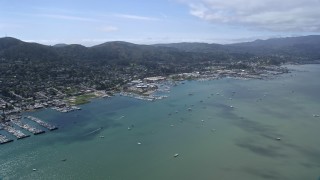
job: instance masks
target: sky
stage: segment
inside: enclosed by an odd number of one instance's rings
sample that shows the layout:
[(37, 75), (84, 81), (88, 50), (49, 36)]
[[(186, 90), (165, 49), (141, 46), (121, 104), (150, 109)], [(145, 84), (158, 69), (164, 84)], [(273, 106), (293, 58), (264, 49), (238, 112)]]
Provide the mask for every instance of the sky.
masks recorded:
[(25, 41), (51, 45), (62, 43), (90, 46), (109, 41), (125, 41), (140, 44), (170, 43), (177, 42), (201, 42), (226, 44), (230, 43), (250, 41), (257, 39), (265, 39), (279, 37), (285, 37), (320, 34), (320, 0), (0, 0), (0, 37), (14, 37)]

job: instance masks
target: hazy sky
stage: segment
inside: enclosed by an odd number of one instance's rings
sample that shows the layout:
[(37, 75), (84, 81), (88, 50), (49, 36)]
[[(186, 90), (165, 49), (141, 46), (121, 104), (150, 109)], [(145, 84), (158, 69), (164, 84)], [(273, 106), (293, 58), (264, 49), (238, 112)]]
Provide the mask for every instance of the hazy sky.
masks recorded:
[(104, 42), (117, 40), (143, 44), (178, 42), (194, 42), (227, 43), (253, 40), (258, 38), (263, 39), (273, 37), (295, 36), (313, 34), (320, 34), (320, 0), (0, 0), (0, 37), (7, 36), (15, 37), (19, 39), (53, 45), (59, 43), (77, 43), (89, 46)]

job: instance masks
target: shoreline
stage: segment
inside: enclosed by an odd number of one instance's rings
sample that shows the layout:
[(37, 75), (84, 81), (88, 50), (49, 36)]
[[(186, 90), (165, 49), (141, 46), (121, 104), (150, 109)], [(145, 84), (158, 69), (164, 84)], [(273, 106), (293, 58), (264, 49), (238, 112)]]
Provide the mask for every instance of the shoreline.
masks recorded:
[(74, 110), (78, 110), (82, 109), (76, 106), (89, 103), (91, 99), (100, 98), (107, 98), (118, 94), (143, 100), (153, 101), (165, 98), (168, 96), (158, 96), (154, 94), (158, 92), (159, 86), (170, 83), (169, 84), (167, 91), (170, 90), (170, 86), (174, 86), (179, 82), (189, 80), (214, 80), (229, 77), (240, 79), (263, 79), (290, 72), (284, 65), (295, 65), (291, 63), (287, 63), (280, 66), (272, 65), (253, 65), (249, 68), (245, 69), (237, 68), (231, 68), (226, 65), (224, 66), (217, 66), (207, 67), (205, 70), (201, 71), (185, 73), (173, 74), (165, 76), (147, 77), (143, 79), (135, 79), (122, 85), (118, 85), (112, 88), (115, 90), (98, 90), (91, 88), (78, 95), (71, 96), (67, 96), (62, 99), (54, 99), (45, 101), (41, 103), (37, 103), (28, 106), (24, 109), (15, 107), (12, 111), (4, 111), (7, 115), (14, 114), (19, 114), (23, 112), (34, 111), (44, 108), (51, 108), (63, 112), (69, 112)]
[[(274, 170), (274, 164), (278, 164), (279, 174), (289, 172), (281, 169), (283, 161), (290, 162), (287, 169), (292, 171), (291, 167), (297, 167), (297, 160), (309, 161), (309, 156), (286, 144), (289, 143), (306, 149), (317, 150), (316, 139), (312, 138), (317, 134), (318, 119), (312, 117), (310, 113), (301, 114), (294, 109), (299, 101), (307, 109), (311, 109), (308, 99), (294, 98), (296, 94), (290, 94), (290, 88), (297, 89), (304, 86), (303, 82), (309, 77), (293, 83), (299, 86), (282, 86), (281, 82), (293, 81), (289, 74), (274, 76), (271, 81), (265, 80), (239, 80), (224, 78), (214, 81), (202, 82), (197, 80), (186, 81), (171, 89), (172, 96), (164, 101), (159, 101), (155, 103), (140, 101), (115, 95), (113, 99), (98, 99), (83, 108), (86, 112), (75, 112), (71, 114), (62, 114), (50, 110), (48, 118), (61, 123), (61, 130), (55, 134), (51, 133), (3, 145), (3, 164), (10, 162), (16, 162), (18, 157), (23, 164), (16, 164), (12, 163), (9, 170), (3, 169), (4, 177), (12, 178), (20, 176), (27, 177), (36, 167), (39, 178), (59, 173), (58, 178), (62, 179), (72, 175), (76, 178), (90, 178), (94, 174), (98, 174), (102, 179), (110, 174), (103, 167), (114, 167), (115, 174), (111, 174), (113, 179), (132, 178), (134, 173), (159, 160), (161, 166), (154, 166), (149, 175), (143, 174), (136, 179), (149, 179), (156, 173), (160, 175), (171, 170), (165, 167), (182, 167), (180, 172), (184, 171), (185, 159), (189, 159), (193, 173), (204, 174), (202, 178), (213, 175), (209, 168), (206, 172), (191, 159), (198, 159), (200, 163), (210, 161), (214, 165), (224, 167), (230, 165), (229, 161), (223, 161), (231, 157), (237, 159), (239, 154), (243, 155), (235, 167), (243, 168), (243, 161), (250, 159), (248, 166), (253, 168), (259, 165), (272, 164), (263, 169)], [(268, 149), (272, 146), (280, 147), (276, 152), (291, 155), (280, 158), (263, 154), (250, 150), (252, 146)], [(278, 107), (284, 116), (291, 110), (293, 119), (279, 116), (268, 112), (261, 112), (265, 107), (278, 112)], [(79, 174), (79, 167), (73, 164), (89, 164), (93, 169), (92, 174), (85, 176), (86, 166), (80, 168), (83, 174)], [(307, 172), (308, 177), (312, 176), (317, 169), (312, 169), (299, 165), (299, 172)], [(29, 162), (21, 160), (29, 160), (28, 155), (36, 150), (41, 153)], [(298, 77), (307, 77), (305, 71), (291, 71)], [(46, 112), (32, 114), (36, 117), (41, 117), (45, 120)], [(10, 157), (10, 150), (17, 147), (21, 149), (14, 153), (15, 156)], [(250, 175), (245, 176), (241, 172), (235, 171), (235, 175), (250, 179)], [(283, 106), (286, 102), (287, 97), (295, 100), (287, 106)], [(25, 167), (31, 167), (15, 174), (15, 169)], [(98, 115), (97, 117), (82, 116), (87, 112)], [(312, 129), (301, 127), (301, 123), (307, 123)], [(180, 178), (180, 173), (178, 169), (172, 176)], [(266, 98), (261, 102), (254, 102), (259, 97)], [(138, 162), (133, 170), (129, 163)], [(58, 149), (52, 156), (46, 153)], [(174, 154), (179, 154), (178, 160), (173, 158)], [(220, 104), (233, 105), (234, 109)], [(100, 159), (99, 164), (91, 155)], [(113, 126), (113, 123), (121, 123), (121, 126)], [(250, 147), (240, 146), (248, 142)], [(99, 129), (103, 126), (103, 130), (88, 134)], [(127, 172), (127, 177), (122, 176), (122, 172)], [(232, 98), (232, 91), (236, 91), (235, 96)], [(264, 131), (261, 131), (261, 127), (268, 128)], [(296, 69), (305, 69), (303, 65)], [(133, 153), (125, 155), (128, 150)], [(68, 166), (68, 169), (62, 169), (63, 166)], [(116, 107), (124, 107), (118, 111)], [(300, 114), (306, 118), (296, 116)], [(277, 104), (278, 100), (284, 103)], [(315, 98), (311, 101), (317, 103)], [(226, 153), (230, 148), (232, 152)], [(188, 111), (189, 106), (193, 111)], [(282, 140), (276, 140), (277, 136)], [(227, 116), (234, 114), (238, 116)], [(67, 119), (74, 116), (74, 119)], [(294, 178), (295, 174), (289, 177)], [(308, 84), (312, 84), (312, 79)], [(189, 92), (194, 94), (189, 96)], [(65, 120), (68, 124), (64, 125)], [(267, 96), (263, 97), (266, 92)]]
[[(189, 73), (186, 75), (192, 75), (193, 79), (188, 78), (184, 78), (179, 80), (173, 80), (171, 76), (165, 77), (159, 77), (162, 79), (159, 81), (150, 83), (144, 82), (148, 84), (152, 84), (152, 87), (156, 86), (158, 88), (154, 88), (151, 90), (144, 90), (148, 93), (139, 93), (127, 92), (123, 90), (117, 92), (113, 91), (113, 96), (107, 95), (108, 92), (101, 93), (97, 92), (90, 92), (91, 96), (86, 96), (87, 94), (82, 95), (88, 98), (86, 103), (90, 103), (92, 99), (95, 99), (115, 96), (119, 95), (146, 101), (151, 101), (160, 100), (167, 97), (170, 93), (170, 89), (174, 86), (184, 84), (184, 81), (210, 81), (217, 80), (225, 78), (233, 78), (239, 80), (254, 79), (263, 80), (269, 78), (277, 77), (278, 75), (283, 74), (289, 73), (292, 71), (287, 67), (278, 68), (276, 69), (282, 71), (274, 71), (277, 73), (262, 73), (258, 75), (253, 76), (250, 74), (244, 77), (230, 71), (226, 71), (230, 73), (219, 74), (219, 76), (214, 76), (217, 74), (212, 74), (209, 77), (208, 74), (200, 74), (199, 72), (193, 73)], [(7, 124), (11, 122), (14, 123), (15, 120), (20, 121), (23, 119), (22, 114), (24, 112), (35, 112), (39, 109), (35, 109), (33, 110), (25, 111), (13, 114), (8, 115), (6, 121), (0, 121), (0, 123)], [(62, 107), (52, 106), (54, 107), (48, 107), (45, 109), (50, 108), (56, 110), (60, 112), (65, 113), (77, 110), (81, 110), (81, 108), (73, 105), (68, 104)], [(140, 81), (135, 84), (130, 84), (133, 86), (139, 85), (140, 87), (143, 81)], [(167, 93), (168, 95), (156, 95), (157, 92)], [(6, 137), (4, 137), (2, 142), (6, 141)]]

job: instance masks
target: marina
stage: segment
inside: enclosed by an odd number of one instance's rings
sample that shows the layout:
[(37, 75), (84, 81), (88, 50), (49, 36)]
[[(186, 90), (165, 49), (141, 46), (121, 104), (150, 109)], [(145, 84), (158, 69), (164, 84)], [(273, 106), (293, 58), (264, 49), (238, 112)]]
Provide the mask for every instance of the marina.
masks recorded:
[(63, 107), (52, 107), (52, 109), (57, 111), (60, 112), (66, 113), (71, 112), (77, 110), (81, 110), (81, 108), (76, 106), (65, 106)]
[[(11, 115), (0, 121), (0, 130), (5, 132), (1, 134), (0, 135), (0, 144), (4, 144), (10, 142), (14, 141), (13, 140), (7, 137), (7, 133), (11, 134), (17, 138), (18, 139), (22, 139), (28, 137), (30, 137), (30, 134), (26, 134), (22, 131), (21, 130), (23, 129), (35, 135), (42, 134), (46, 132), (47, 131), (43, 130), (35, 125), (30, 124), (28, 122), (24, 122), (22, 121), (23, 117), (15, 115)], [(58, 129), (56, 126), (50, 124), (45, 122), (38, 118), (31, 116), (27, 116), (26, 118), (37, 123), (38, 124), (50, 130), (50, 131)]]
[(11, 139), (9, 139), (5, 136), (0, 134), (0, 144), (3, 144), (8, 143), (14, 141)]
[(27, 130), (28, 131), (34, 134), (35, 135), (41, 134), (46, 132), (44, 131), (33, 127), (28, 124), (26, 124), (18, 120), (12, 120), (11, 122), (20, 127)]
[(43, 121), (38, 118), (31, 116), (27, 116), (27, 118), (33, 121), (46, 128), (50, 130), (51, 131), (58, 129), (59, 128), (55, 126), (50, 124)]
[(152, 101), (159, 100), (169, 97), (166, 95), (147, 95), (149, 96), (141, 95), (137, 94), (128, 92), (123, 92), (119, 93), (120, 96), (124, 96), (133, 98), (141, 100)]
[(10, 124), (6, 123), (5, 124), (3, 123), (2, 125), (4, 130), (5, 130), (10, 133), (16, 137), (18, 138), (16, 139), (22, 139), (30, 136), (31, 135), (27, 135), (23, 133), (23, 132), (12, 127)]

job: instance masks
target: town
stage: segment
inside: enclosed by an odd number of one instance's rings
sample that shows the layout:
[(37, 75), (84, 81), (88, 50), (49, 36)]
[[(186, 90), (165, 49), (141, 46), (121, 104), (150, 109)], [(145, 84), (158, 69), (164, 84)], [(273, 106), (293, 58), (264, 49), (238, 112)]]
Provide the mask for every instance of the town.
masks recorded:
[[(29, 124), (32, 120), (39, 126), (43, 127), (51, 131), (59, 128), (38, 118), (30, 116), (22, 116), (23, 111), (32, 111), (44, 108), (50, 108), (65, 113), (76, 110), (82, 110), (77, 105), (83, 104), (89, 102), (91, 98), (101, 97), (102, 98), (107, 98), (115, 94), (131, 97), (138, 99), (152, 101), (162, 99), (167, 97), (167, 95), (159, 95), (155, 92), (170, 92), (170, 87), (178, 84), (179, 82), (187, 80), (212, 80), (227, 77), (250, 79), (259, 79), (271, 77), (274, 75), (289, 72), (286, 68), (278, 66), (263, 66), (252, 63), (244, 65), (239, 63), (238, 64), (226, 65), (221, 64), (202, 68), (201, 71), (195, 71), (171, 74), (164, 76), (146, 76), (149, 74), (140, 74), (138, 70), (136, 75), (122, 74), (116, 77), (122, 77), (121, 82), (108, 89), (104, 90), (98, 89), (96, 85), (90, 86), (84, 82), (77, 85), (72, 81), (65, 81), (66, 76), (50, 82), (42, 81), (14, 81), (14, 79), (10, 79), (11, 84), (16, 83), (16, 86), (11, 86), (10, 92), (2, 93), (0, 100), (0, 105), (2, 112), (0, 115), (0, 130), (3, 130), (0, 134), (0, 145), (14, 141), (7, 136), (6, 132), (19, 139), (30, 137), (30, 135), (24, 133), (19, 129), (24, 129), (35, 135), (45, 133), (45, 131)], [(32, 96), (28, 96), (17, 88), (25, 89), (24, 84), (28, 84), (28, 92)], [(9, 79), (1, 77), (1, 83), (9, 81)], [(122, 72), (113, 72), (117, 74)]]
[[(118, 93), (122, 95), (148, 100), (153, 100), (165, 98), (165, 96), (157, 96), (153, 93), (164, 88), (159, 88), (166, 82), (171, 82), (168, 86), (164, 86), (165, 89), (179, 81), (197, 79), (215, 79), (223, 77), (246, 78), (253, 78), (257, 79), (267, 77), (271, 75), (289, 72), (286, 68), (280, 66), (270, 65), (262, 65), (258, 63), (227, 63), (223, 64), (211, 63), (196, 66), (187, 65), (184, 67), (174, 68), (176, 73), (165, 73), (158, 68), (152, 69), (139, 65), (131, 66), (124, 68), (112, 68), (108, 65), (104, 67), (95, 67), (87, 73), (79, 74), (82, 66), (76, 68), (72, 66), (57, 67), (52, 69), (44, 76), (37, 74), (37, 71), (30, 71), (36, 67), (23, 65), (26, 68), (30, 68), (30, 70), (25, 70), (28, 78), (19, 76), (19, 62), (0, 61), (0, 68), (3, 73), (0, 78), (1, 89), (0, 100), (0, 105), (5, 115), (18, 114), (25, 111), (31, 111), (43, 108), (50, 108), (62, 112), (68, 112), (81, 109), (78, 105), (86, 103), (92, 98), (99, 97), (109, 97)], [(162, 65), (162, 69), (173, 69), (173, 67)], [(11, 68), (15, 66), (18, 68)]]
[(274, 75), (288, 72), (287, 68), (274, 63), (272, 58), (261, 58), (255, 57), (259, 59), (252, 59), (248, 61), (227, 62), (203, 61), (187, 61), (178, 63), (150, 62), (132, 63), (120, 62), (116, 64), (108, 63), (102, 63), (96, 64), (92, 61), (81, 62), (73, 61), (60, 61), (54, 62), (44, 61), (40, 61), (36, 63), (28, 59), (12, 59), (0, 58), (0, 69), (1, 73), (0, 80), (0, 144), (3, 144), (14, 141), (10, 136), (22, 139), (31, 136), (21, 131), (23, 129), (34, 135), (45, 133), (44, 128), (50, 131), (55, 130), (59, 127), (50, 124), (38, 118), (30, 116), (23, 116), (23, 112), (30, 111), (35, 111), (44, 108), (49, 108), (64, 113), (81, 110), (79, 105), (87, 103), (93, 98), (106, 98), (116, 95), (131, 97), (142, 100), (153, 101), (162, 99), (168, 97), (171, 87), (177, 85), (182, 81), (191, 80), (212, 80), (227, 77), (250, 79), (261, 79), (271, 77)]

